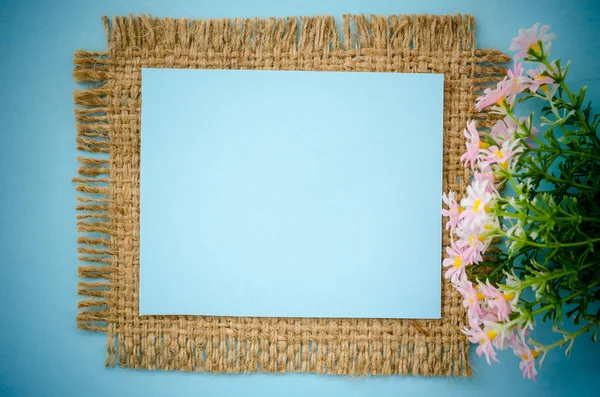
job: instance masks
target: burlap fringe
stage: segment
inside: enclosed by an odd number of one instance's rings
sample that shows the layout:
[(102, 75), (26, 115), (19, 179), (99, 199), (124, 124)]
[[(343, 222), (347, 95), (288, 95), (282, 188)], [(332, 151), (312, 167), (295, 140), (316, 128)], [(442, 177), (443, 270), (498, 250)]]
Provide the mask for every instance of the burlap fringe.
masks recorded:
[(475, 24), (473, 15), (436, 16), (422, 15), (393, 15), (388, 17), (373, 15), (344, 15), (342, 31), (338, 30), (334, 16), (294, 17), (261, 19), (254, 18), (216, 19), (209, 20), (161, 19), (145, 15), (137, 16), (104, 18), (108, 41), (112, 49), (139, 49), (159, 46), (168, 51), (192, 50), (196, 53), (215, 51), (231, 57), (248, 52), (270, 51), (275, 47), (282, 53), (286, 52), (312, 54), (328, 56), (335, 51), (354, 49), (386, 54), (385, 50), (441, 51), (470, 51), (475, 49)]
[[(104, 18), (109, 46), (107, 53), (76, 52), (74, 80), (87, 84), (86, 89), (74, 92), (77, 126), (77, 148), (87, 153), (80, 160), (79, 176), (75, 178), (78, 192), (84, 193), (78, 200), (79, 259), (84, 263), (79, 267), (79, 277), (89, 280), (79, 284), (79, 293), (86, 298), (79, 302), (77, 326), (83, 329), (109, 333), (107, 365), (119, 365), (135, 368), (220, 372), (308, 372), (363, 375), (371, 374), (384, 375), (399, 374), (472, 376), (468, 360), (469, 342), (454, 329), (448, 329), (448, 335), (427, 335), (430, 320), (421, 322), (407, 320), (401, 323), (415, 328), (421, 339), (405, 338), (397, 327), (381, 324), (376, 320), (356, 320), (357, 329), (367, 325), (378, 334), (373, 341), (358, 339), (350, 344), (340, 344), (327, 329), (329, 320), (324, 319), (318, 331), (302, 324), (302, 319), (275, 319), (269, 326), (248, 318), (245, 326), (229, 327), (229, 319), (198, 317), (199, 327), (207, 331), (201, 336), (188, 326), (187, 317), (146, 317), (131, 324), (116, 324), (111, 287), (116, 270), (111, 264), (111, 230), (108, 222), (113, 210), (109, 196), (110, 160), (93, 154), (110, 154), (107, 113), (109, 91), (106, 87), (108, 70), (107, 65), (120, 62), (113, 54), (149, 57), (159, 52), (169, 68), (169, 59), (189, 59), (198, 68), (198, 54), (233, 59), (227, 67), (244, 69), (247, 62), (266, 53), (275, 60), (292, 55), (302, 55), (305, 59), (334, 56), (351, 60), (353, 56), (387, 55), (390, 60), (393, 56), (416, 52), (456, 57), (451, 67), (463, 68), (475, 80), (477, 95), (506, 72), (500, 64), (510, 59), (497, 50), (476, 50), (475, 45), (475, 22), (471, 15), (437, 16), (419, 15), (383, 16), (344, 15), (341, 31), (332, 16), (218, 20), (159, 19), (143, 16)], [(142, 327), (143, 333), (135, 342), (118, 330), (132, 326)], [(273, 333), (284, 335), (288, 331), (303, 338), (273, 342), (268, 336)], [(490, 124), (489, 115), (477, 113), (471, 108), (460, 109), (486, 125)], [(417, 58), (416, 62), (428, 62), (432, 57)], [(261, 69), (279, 68), (268, 64), (262, 64)], [(351, 61), (343, 69), (353, 71)]]
[(84, 152), (84, 156), (78, 156), (79, 167), (77, 176), (73, 178), (78, 192), (82, 193), (77, 197), (78, 203), (77, 207), (78, 243), (78, 259), (82, 262), (78, 270), (81, 281), (78, 286), (78, 294), (83, 297), (78, 303), (79, 310), (76, 321), (78, 327), (85, 330), (105, 332), (110, 316), (109, 295), (113, 270), (111, 263), (110, 231), (108, 225), (111, 210), (108, 185), (110, 169), (110, 160), (106, 154), (110, 153), (107, 111), (107, 91), (104, 87), (107, 80), (107, 53), (97, 52), (77, 51), (74, 58), (75, 68), (73, 72), (74, 81), (83, 85), (83, 89), (74, 92), (77, 150)]

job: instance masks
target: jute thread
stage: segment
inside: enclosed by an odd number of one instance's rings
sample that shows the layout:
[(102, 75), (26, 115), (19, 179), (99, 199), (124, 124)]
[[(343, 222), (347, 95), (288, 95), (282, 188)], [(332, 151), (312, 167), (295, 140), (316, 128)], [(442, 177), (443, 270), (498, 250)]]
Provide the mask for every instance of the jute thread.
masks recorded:
[[(399, 374), (472, 376), (468, 358), (468, 342), (460, 330), (467, 324), (462, 299), (445, 279), (442, 286), (442, 320), (269, 318), (186, 316), (139, 316), (139, 184), (141, 67), (170, 68), (295, 70), (441, 73), (445, 74), (444, 103), (444, 159), (443, 188), (461, 192), (470, 175), (460, 164), (460, 156), (464, 149), (463, 127), (468, 119), (477, 119), (480, 126), (490, 126), (496, 118), (488, 113), (476, 113), (473, 104), (474, 98), (503, 74), (509, 57), (494, 49), (475, 49), (475, 19), (470, 15), (401, 15), (383, 16), (345, 15), (340, 33), (332, 16), (217, 20), (159, 19), (144, 15), (104, 18), (108, 44), (107, 52), (76, 51), (73, 78), (84, 86), (74, 94), (78, 149), (82, 152), (77, 178), (78, 206), (80, 299), (76, 325), (82, 329), (108, 333), (106, 365), (134, 368), (237, 373), (242, 372), (315, 372), (320, 374), (381, 375)], [(449, 234), (444, 232), (443, 245), (449, 244)]]

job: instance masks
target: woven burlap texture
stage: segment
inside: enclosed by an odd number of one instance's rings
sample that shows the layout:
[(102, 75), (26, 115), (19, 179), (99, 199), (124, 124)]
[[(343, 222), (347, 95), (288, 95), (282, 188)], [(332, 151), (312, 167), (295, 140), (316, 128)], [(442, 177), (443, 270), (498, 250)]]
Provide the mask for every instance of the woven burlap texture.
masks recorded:
[[(167, 68), (297, 70), (364, 72), (444, 73), (444, 157), (443, 188), (462, 192), (464, 181), (471, 175), (460, 165), (460, 156), (464, 149), (463, 129), (468, 119), (479, 119), (479, 125), (489, 125), (494, 117), (474, 111), (474, 97), (506, 71), (500, 65), (510, 58), (496, 50), (479, 50), (474, 47), (475, 22), (471, 15), (438, 16), (420, 15), (377, 16), (345, 15), (340, 30), (331, 16), (220, 20), (160, 19), (142, 16), (104, 18), (108, 43), (107, 52), (76, 51), (74, 79), (85, 86), (74, 93), (78, 148), (82, 154), (77, 178), (79, 247), (79, 292), (83, 297), (79, 304), (77, 324), (82, 329), (108, 332), (106, 365), (150, 369), (221, 372), (307, 372), (360, 375), (472, 375), (468, 357), (468, 341), (460, 330), (467, 324), (461, 298), (445, 279), (442, 288), (442, 320), (271, 318), (208, 317), (204, 316), (140, 316), (138, 310), (139, 288), (139, 184), (141, 73), (142, 67)], [(281, 100), (294, 93), (280, 92)], [(449, 235), (444, 233), (443, 244), (449, 244)]]

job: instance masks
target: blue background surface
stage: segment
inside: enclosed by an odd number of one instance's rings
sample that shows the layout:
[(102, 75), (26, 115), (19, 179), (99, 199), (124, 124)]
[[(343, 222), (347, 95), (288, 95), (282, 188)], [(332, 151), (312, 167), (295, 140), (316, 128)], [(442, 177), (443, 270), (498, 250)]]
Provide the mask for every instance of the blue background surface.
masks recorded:
[[(72, 105), (72, 57), (74, 49), (105, 50), (105, 38), (100, 16), (104, 14), (150, 13), (157, 16), (188, 17), (280, 16), (309, 14), (376, 13), (474, 13), (478, 23), (477, 38), (479, 46), (506, 49), (518, 28), (531, 26), (538, 21), (550, 24), (559, 37), (552, 47), (554, 56), (572, 59), (571, 81), (589, 84), (589, 97), (599, 103), (600, 73), (600, 5), (595, 1), (484, 1), (410, 0), (393, 2), (373, 0), (229, 1), (130, 1), (106, 0), (101, 2), (79, 1), (0, 2), (0, 171), (0, 264), (0, 396), (104, 396), (265, 395), (428, 396), (432, 395), (485, 396), (528, 395), (551, 396), (597, 395), (600, 347), (585, 339), (578, 340), (568, 361), (559, 351), (549, 355), (537, 383), (523, 381), (512, 353), (500, 354), (501, 364), (491, 367), (473, 354), (475, 378), (469, 379), (399, 377), (357, 378), (300, 374), (270, 375), (265, 374), (231, 375), (137, 371), (103, 368), (106, 336), (79, 331), (75, 327), (77, 274), (76, 269), (75, 191), (70, 179), (76, 169), (75, 132)], [(549, 338), (548, 327), (539, 326), (540, 340)]]
[[(142, 69), (141, 177), (140, 182), (140, 314), (177, 314), (282, 317), (440, 318), (441, 300), (440, 253), (442, 224), (439, 217), (442, 187), (443, 74), (425, 74), (270, 71)], [(417, 173), (410, 171), (416, 166), (422, 169)]]

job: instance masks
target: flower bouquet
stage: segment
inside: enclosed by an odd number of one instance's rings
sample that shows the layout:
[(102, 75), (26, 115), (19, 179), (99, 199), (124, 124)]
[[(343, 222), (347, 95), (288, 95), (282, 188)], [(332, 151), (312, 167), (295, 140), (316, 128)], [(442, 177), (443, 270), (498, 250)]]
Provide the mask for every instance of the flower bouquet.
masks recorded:
[[(551, 349), (565, 346), (568, 355), (576, 337), (588, 333), (595, 342), (600, 323), (600, 141), (597, 131), (600, 115), (594, 115), (590, 104), (585, 102), (586, 87), (573, 92), (565, 81), (570, 66), (549, 58), (550, 45), (555, 36), (547, 33), (549, 28), (536, 23), (531, 29), (521, 29), (509, 48), (516, 51), (514, 66), (495, 87), (486, 89), (475, 105), (478, 112), (487, 109), (499, 117), (491, 128), (478, 127), (475, 121), (469, 122), (465, 131), (467, 149), (461, 159), (473, 171), (473, 178), (461, 199), (452, 190), (443, 196), (443, 215), (448, 218), (445, 228), (450, 229), (452, 240), (443, 263), (445, 274), (462, 296), (468, 312), (469, 327), (464, 331), (471, 342), (477, 344), (477, 355), (485, 355), (488, 362), (497, 361), (496, 351), (510, 349), (519, 357), (523, 376), (535, 380), (537, 368)], [(540, 319), (552, 322), (558, 336), (555, 342), (544, 345), (528, 336)], [(540, 116), (519, 114), (525, 101), (538, 101), (542, 106)]]

